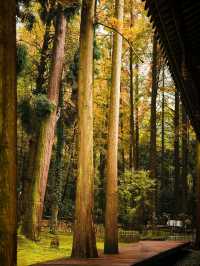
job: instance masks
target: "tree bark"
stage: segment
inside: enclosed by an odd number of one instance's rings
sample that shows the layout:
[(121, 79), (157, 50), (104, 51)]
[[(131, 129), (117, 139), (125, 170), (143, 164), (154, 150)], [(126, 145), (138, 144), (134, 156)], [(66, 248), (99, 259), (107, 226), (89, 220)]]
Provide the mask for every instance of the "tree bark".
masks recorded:
[(49, 18), (47, 22), (46, 21), (45, 31), (42, 48), (41, 50), (40, 61), (38, 67), (38, 75), (36, 81), (36, 93), (44, 93), (45, 91), (43, 87), (45, 83), (45, 76), (44, 76), (46, 69), (47, 61), (47, 56), (50, 39), (50, 38), (51, 20)]
[[(153, 52), (152, 73), (152, 82), (151, 103), (151, 107), (150, 128), (150, 177), (156, 181), (157, 173), (157, 158), (156, 139), (156, 130), (157, 132), (156, 123), (157, 118), (156, 111), (156, 106), (157, 94), (158, 86), (157, 75), (158, 77), (157, 70), (157, 40), (155, 35), (154, 34), (153, 43)], [(153, 223), (155, 223), (156, 213), (156, 198), (157, 192), (158, 191), (154, 191), (152, 196), (153, 200), (153, 208), (152, 219)], [(156, 185), (156, 190), (157, 190), (157, 186)]]
[[(113, 254), (118, 253), (118, 175), (118, 157), (118, 142), (119, 120), (120, 91), (121, 64), (122, 48), (122, 37), (118, 34), (114, 32), (113, 44), (112, 67), (112, 82), (110, 96), (110, 106), (108, 128), (108, 137), (107, 160), (107, 167), (106, 190), (106, 200), (105, 223), (105, 233), (104, 252), (108, 254)], [(123, 21), (124, 0), (116, 0), (115, 5), (115, 16), (118, 20)]]
[(78, 156), (78, 173), (76, 190), (75, 218), (72, 254), (71, 256), (77, 258), (89, 258), (98, 256), (96, 246), (95, 232), (94, 227), (92, 214), (93, 212), (94, 177), (93, 168), (93, 91), (93, 50), (94, 28), (93, 24), (94, 18), (95, 0), (83, 0), (82, 5), (80, 35), (80, 56), (79, 69), (78, 92), (78, 123), (79, 133)]
[(165, 67), (163, 64), (163, 72), (162, 83), (163, 81), (162, 88), (162, 106), (161, 129), (161, 177), (160, 175), (161, 181), (161, 188), (164, 189), (166, 188), (167, 184), (165, 175), (164, 170), (165, 154), (165, 94), (164, 90), (165, 86)]
[(176, 89), (175, 96), (175, 104), (174, 123), (174, 175), (175, 181), (174, 194), (174, 198), (176, 203), (174, 207), (175, 207), (174, 213), (176, 214), (180, 212), (181, 210), (181, 200), (180, 198), (181, 194), (181, 190), (180, 171), (180, 163), (179, 144), (180, 146), (179, 139), (180, 132), (179, 119), (179, 103), (180, 105), (179, 94), (177, 90)]
[(16, 121), (17, 121), (16, 114), (17, 96), (16, 91), (16, 3), (14, 0), (0, 1), (0, 264), (3, 266), (16, 266), (16, 246), (17, 242), (16, 237), (16, 204), (17, 200), (16, 189), (16, 176), (17, 178), (16, 169), (17, 169), (16, 162), (16, 142), (17, 138)]
[(139, 66), (137, 62), (136, 64), (136, 69), (135, 86), (135, 170), (139, 170), (139, 111), (138, 107), (139, 101)]
[(63, 153), (65, 140), (64, 137), (64, 119), (63, 121), (64, 116), (63, 112), (64, 106), (64, 89), (62, 85), (61, 86), (60, 92), (59, 99), (60, 117), (57, 124), (57, 136), (56, 151), (55, 166), (52, 185), (52, 191), (53, 189), (52, 198), (51, 219), (51, 232), (55, 234), (57, 232), (58, 218), (59, 206), (61, 201), (61, 197), (63, 184), (63, 174), (62, 176), (63, 168)]
[[(31, 191), (31, 184), (33, 176), (33, 162), (35, 158), (37, 149), (38, 129), (35, 129), (35, 131), (31, 136), (30, 140), (29, 141), (29, 148), (28, 165), (25, 169), (26, 172), (24, 176), (25, 176), (23, 184), (22, 197), (22, 211), (21, 215), (22, 217), (22, 221), (23, 223), (24, 215), (25, 213), (30, 210), (29, 207), (27, 200), (29, 198)], [(43, 93), (45, 92), (44, 88), (43, 88), (45, 84), (45, 74), (47, 61), (47, 57), (50, 38), (51, 21), (49, 18), (46, 23), (45, 31), (42, 48), (41, 50), (40, 61), (38, 65), (38, 72), (36, 82), (36, 90), (33, 92), (37, 94)], [(22, 233), (26, 233), (23, 230), (26, 229), (22, 226)], [(25, 209), (28, 208), (27, 210)]]
[(189, 128), (188, 119), (184, 106), (182, 104), (182, 181), (181, 179), (182, 187), (182, 201), (181, 199), (182, 207), (182, 212), (185, 213), (187, 212), (187, 196), (188, 188), (187, 183), (188, 165), (188, 132)]
[(23, 227), (23, 231), (27, 238), (35, 241), (39, 239), (40, 227), (43, 209), (44, 200), (47, 182), (49, 166), (50, 162), (52, 149), (54, 138), (55, 129), (57, 118), (57, 110), (60, 86), (63, 68), (64, 56), (65, 37), (66, 31), (66, 20), (64, 16), (64, 12), (61, 10), (57, 16), (55, 37), (54, 42), (53, 55), (50, 75), (48, 87), (48, 97), (49, 101), (55, 105), (55, 110), (51, 112), (51, 114), (41, 122), (41, 124), (37, 141), (37, 147), (35, 160), (33, 163), (33, 173), (31, 189), (30, 198), (28, 204), (30, 204), (29, 208), (27, 208), (25, 215)]
[(135, 131), (134, 114), (134, 94), (133, 77), (133, 51), (131, 47), (130, 48), (130, 85), (130, 135), (129, 160), (129, 166), (131, 171), (133, 171), (135, 168)]
[[(129, 49), (129, 60), (130, 82), (130, 138), (129, 157), (129, 166), (131, 171), (133, 171), (135, 168), (135, 130), (134, 111), (134, 95), (133, 76), (133, 50), (131, 46)], [(131, 22), (130, 27), (133, 27), (134, 22), (133, 7), (133, 1), (131, 1), (131, 7), (130, 16)]]
[(195, 247), (196, 249), (200, 249), (200, 143), (197, 139), (197, 143), (196, 162), (196, 230)]

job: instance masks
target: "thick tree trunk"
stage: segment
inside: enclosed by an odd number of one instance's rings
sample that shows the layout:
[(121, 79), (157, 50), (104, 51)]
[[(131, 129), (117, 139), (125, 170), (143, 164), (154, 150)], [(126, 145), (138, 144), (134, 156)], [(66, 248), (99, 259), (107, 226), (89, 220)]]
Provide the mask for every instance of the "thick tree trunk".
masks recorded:
[[(29, 143), (29, 152), (28, 165), (26, 169), (25, 167), (26, 171), (23, 185), (22, 198), (22, 220), (23, 222), (25, 212), (27, 207), (29, 212), (29, 204), (27, 204), (27, 199), (29, 198), (31, 191), (31, 184), (33, 176), (33, 162), (35, 158), (37, 147), (37, 145), (38, 133), (36, 129), (33, 135), (32, 135), (30, 140)], [(47, 65), (47, 58), (50, 39), (51, 20), (49, 18), (46, 23), (45, 32), (43, 40), (43, 43), (40, 56), (40, 61), (38, 65), (38, 72), (36, 82), (36, 88), (35, 92), (36, 94), (43, 93), (45, 92), (44, 88), (43, 88), (45, 84), (45, 73)], [(22, 228), (22, 233), (25, 228), (23, 226)]]
[(195, 247), (196, 249), (200, 249), (200, 143), (197, 139), (197, 145), (196, 162), (196, 232)]
[(40, 228), (40, 224), (42, 216), (44, 200), (48, 175), (49, 166), (50, 162), (53, 143), (54, 139), (54, 135), (57, 118), (57, 109), (59, 94), (60, 85), (62, 74), (64, 58), (65, 35), (66, 33), (66, 20), (63, 11), (60, 11), (57, 17), (55, 37), (54, 43), (52, 63), (49, 82), (48, 89), (48, 97), (49, 101), (55, 105), (55, 110), (46, 118), (41, 122), (41, 126), (39, 132), (37, 143), (36, 157), (34, 163), (33, 170), (32, 185), (31, 189), (32, 189), (29, 202), (30, 206), (26, 211), (23, 227), (23, 231), (27, 238), (34, 240), (38, 240), (39, 236)]
[(180, 105), (179, 94), (177, 90), (176, 89), (175, 96), (175, 104), (174, 123), (174, 168), (175, 166), (174, 173), (175, 182), (174, 193), (174, 198), (176, 203), (174, 207), (175, 207), (174, 212), (176, 214), (180, 213), (181, 209), (181, 197), (180, 199), (181, 194), (181, 190), (180, 171), (180, 164), (179, 145), (179, 137), (180, 133), (179, 118), (179, 103)]
[[(158, 84), (157, 75), (158, 77), (157, 70), (157, 40), (155, 35), (154, 34), (153, 45), (153, 52), (152, 73), (152, 82), (151, 103), (151, 107), (150, 128), (150, 177), (156, 181), (157, 173), (157, 159), (156, 140), (156, 130), (157, 132), (156, 123), (157, 119), (156, 110), (156, 102), (157, 96)], [(158, 191), (155, 191), (152, 196), (153, 200), (153, 208), (152, 219), (153, 223), (155, 222), (156, 214), (156, 198), (157, 192)], [(157, 186), (156, 185), (156, 190), (157, 190)]]
[(79, 134), (78, 157), (78, 172), (76, 192), (75, 218), (73, 242), (72, 257), (83, 258), (98, 257), (96, 246), (95, 232), (94, 227), (92, 214), (93, 204), (94, 175), (93, 170), (93, 91), (92, 93), (93, 85), (93, 47), (94, 29), (93, 24), (94, 18), (95, 0), (83, 0), (82, 5), (80, 36), (80, 57), (79, 70), (78, 93), (78, 120)]
[[(36, 154), (37, 144), (36, 137), (34, 136), (33, 135), (29, 141), (29, 149), (27, 166), (26, 170), (26, 174), (24, 178), (22, 196), (22, 208), (21, 213), (22, 217), (22, 222), (23, 224), (25, 217), (25, 213), (26, 215), (27, 211), (30, 211), (30, 205), (29, 198), (31, 194), (32, 182), (33, 164)], [(22, 225), (22, 233), (24, 234), (23, 229), (24, 231), (24, 227)]]
[(137, 62), (136, 65), (136, 69), (135, 86), (135, 170), (138, 170), (139, 168), (139, 111), (138, 107), (139, 103), (139, 66)]
[[(118, 160), (117, 156), (118, 152), (118, 141), (119, 119), (120, 90), (121, 65), (122, 47), (122, 38), (118, 33), (114, 33), (113, 45), (112, 70), (112, 83), (110, 95), (110, 108), (109, 113), (108, 136), (107, 164), (106, 194), (106, 200), (105, 223), (105, 232), (104, 253), (118, 253), (118, 166), (117, 162)], [(124, 0), (116, 0), (115, 5), (116, 14), (115, 15), (118, 20), (123, 21)]]
[(16, 129), (16, 104), (17, 100), (16, 93), (16, 18), (16, 2), (13, 0), (0, 1), (0, 266), (16, 266), (16, 205), (17, 200), (16, 189), (16, 142), (17, 138)]
[(186, 213), (187, 211), (187, 196), (188, 188), (187, 183), (188, 165), (188, 125), (188, 118), (183, 105), (182, 106), (182, 176), (181, 180), (182, 186), (182, 201), (181, 199), (182, 208), (181, 208), (183, 213)]

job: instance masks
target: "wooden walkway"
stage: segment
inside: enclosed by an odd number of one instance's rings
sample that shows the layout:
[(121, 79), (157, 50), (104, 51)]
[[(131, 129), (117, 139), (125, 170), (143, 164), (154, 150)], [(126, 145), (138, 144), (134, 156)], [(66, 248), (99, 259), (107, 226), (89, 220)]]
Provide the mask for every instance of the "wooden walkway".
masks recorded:
[(99, 258), (95, 259), (76, 259), (64, 258), (59, 260), (46, 262), (34, 265), (41, 266), (61, 266), (65, 265), (78, 266), (84, 265), (99, 266), (122, 266), (141, 265), (145, 265), (144, 263), (161, 257), (163, 258), (168, 257), (170, 253), (173, 253), (189, 245), (189, 242), (177, 241), (139, 241), (141, 242), (131, 244), (127, 244), (126, 246), (120, 248), (120, 253), (116, 255), (105, 255), (99, 252)]

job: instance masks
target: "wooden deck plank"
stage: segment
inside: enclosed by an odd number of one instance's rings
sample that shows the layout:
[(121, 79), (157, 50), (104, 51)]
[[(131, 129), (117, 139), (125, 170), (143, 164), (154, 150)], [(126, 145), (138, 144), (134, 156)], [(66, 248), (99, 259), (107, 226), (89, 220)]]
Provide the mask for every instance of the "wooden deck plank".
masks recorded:
[(100, 250), (99, 254), (99, 258), (91, 259), (77, 259), (63, 258), (59, 260), (40, 263), (34, 265), (41, 266), (60, 266), (67, 265), (80, 266), (84, 265), (99, 266), (130, 266), (140, 262), (145, 261), (153, 257), (158, 256), (164, 256), (177, 249), (189, 244), (189, 242), (179, 241), (139, 241), (141, 242), (126, 245), (126, 246), (120, 248), (120, 253), (116, 255), (104, 255)]

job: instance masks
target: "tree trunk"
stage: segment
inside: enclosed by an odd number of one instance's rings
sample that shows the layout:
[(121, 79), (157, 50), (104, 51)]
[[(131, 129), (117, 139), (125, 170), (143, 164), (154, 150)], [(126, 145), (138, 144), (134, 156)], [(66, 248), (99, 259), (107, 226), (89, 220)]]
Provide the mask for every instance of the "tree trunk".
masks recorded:
[[(113, 45), (112, 66), (112, 82), (110, 96), (110, 107), (109, 114), (108, 133), (107, 168), (106, 191), (106, 200), (105, 223), (105, 233), (104, 252), (108, 254), (113, 252), (113, 254), (118, 253), (118, 175), (118, 162), (117, 164), (118, 158), (118, 142), (119, 120), (120, 91), (121, 64), (122, 48), (122, 38), (118, 33), (114, 33)], [(123, 22), (124, 0), (116, 0), (115, 5), (116, 18)]]
[(134, 94), (133, 77), (133, 51), (131, 47), (130, 48), (130, 135), (129, 160), (129, 166), (131, 171), (133, 171), (135, 168), (135, 137), (134, 114)]
[(161, 181), (161, 188), (164, 189), (166, 188), (167, 184), (167, 183), (164, 171), (165, 154), (165, 94), (164, 90), (165, 86), (165, 67), (163, 64), (163, 75), (162, 80), (163, 78), (162, 91), (162, 109), (161, 126), (161, 173), (160, 177)]
[(180, 200), (181, 192), (180, 171), (180, 165), (179, 146), (179, 137), (180, 133), (179, 120), (179, 105), (180, 101), (179, 98), (179, 94), (177, 90), (176, 89), (175, 96), (175, 104), (174, 123), (174, 168), (175, 166), (174, 173), (175, 182), (174, 193), (174, 198), (176, 203), (174, 207), (175, 207), (174, 213), (176, 214), (180, 213), (181, 209), (181, 198)]
[(138, 170), (139, 168), (139, 112), (138, 108), (139, 100), (139, 66), (137, 62), (136, 65), (136, 69), (135, 86), (135, 170)]
[[(29, 141), (29, 148), (28, 152), (29, 152), (27, 165), (26, 172), (24, 179), (23, 185), (22, 196), (22, 213), (21, 211), (22, 219), (22, 223), (23, 223), (25, 218), (25, 214), (30, 210), (29, 198), (31, 194), (32, 180), (33, 166), (33, 162), (35, 158), (36, 154), (37, 143), (35, 135), (34, 137), (33, 135)], [(24, 228), (22, 225), (22, 232), (23, 234), (26, 232), (23, 232)]]
[(23, 231), (27, 238), (34, 240), (38, 240), (39, 236), (41, 219), (43, 210), (44, 198), (46, 189), (48, 174), (49, 167), (51, 156), (52, 148), (54, 139), (54, 135), (57, 118), (57, 110), (60, 86), (62, 74), (64, 58), (65, 35), (66, 33), (66, 20), (63, 11), (60, 11), (57, 16), (55, 37), (54, 42), (53, 55), (50, 76), (48, 88), (48, 97), (49, 101), (55, 105), (55, 110), (51, 112), (51, 114), (41, 122), (41, 126), (39, 132), (37, 143), (37, 147), (35, 160), (33, 163), (33, 173), (30, 199), (29, 202), (30, 206), (26, 211), (23, 227)]
[[(157, 75), (157, 40), (155, 35), (154, 34), (153, 45), (153, 53), (152, 72), (152, 83), (151, 102), (151, 108), (150, 127), (150, 177), (156, 181), (157, 159), (156, 140), (156, 130), (157, 132), (156, 123), (157, 118), (156, 111), (156, 103), (158, 86)], [(156, 198), (157, 192), (158, 191), (154, 191), (152, 196), (153, 200), (153, 208), (152, 219), (153, 223), (155, 223), (156, 213)], [(157, 190), (157, 186), (156, 185), (156, 190)]]
[(79, 70), (78, 93), (78, 122), (79, 134), (78, 157), (78, 172), (76, 192), (75, 218), (73, 242), (72, 257), (79, 258), (89, 258), (98, 256), (96, 246), (95, 232), (94, 227), (92, 214), (93, 204), (94, 175), (93, 170), (93, 95), (92, 91), (93, 87), (93, 47), (94, 29), (93, 24), (94, 18), (95, 0), (83, 0), (82, 5), (80, 36), (80, 57)]
[(200, 143), (197, 139), (197, 145), (196, 162), (196, 230), (195, 247), (196, 249), (200, 249)]
[[(35, 158), (37, 148), (38, 130), (36, 129), (29, 142), (29, 151), (28, 166), (24, 169), (26, 169), (26, 173), (24, 174), (25, 178), (23, 185), (22, 198), (22, 221), (23, 223), (24, 215), (26, 212), (26, 208), (28, 208), (27, 212), (31, 209), (29, 209), (29, 204), (27, 204), (27, 199), (30, 195), (31, 191), (31, 184), (33, 176), (33, 162)], [(36, 82), (36, 90), (34, 91), (36, 94), (43, 93), (45, 92), (44, 87), (43, 89), (45, 82), (45, 76), (44, 78), (46, 68), (47, 60), (48, 48), (50, 40), (50, 38), (51, 20), (49, 18), (46, 23), (45, 32), (43, 40), (43, 43), (41, 51), (40, 60), (38, 67), (38, 72)], [(25, 228), (22, 225), (22, 234)]]
[(0, 77), (0, 262), (1, 266), (16, 266), (16, 246), (17, 242), (16, 237), (16, 204), (17, 200), (16, 189), (16, 142), (17, 138), (16, 129), (16, 104), (17, 100), (16, 89), (16, 14), (16, 2), (13, 0), (0, 1)]
[(46, 23), (45, 31), (42, 48), (41, 50), (40, 61), (38, 67), (38, 75), (36, 81), (36, 93), (44, 93), (45, 91), (43, 87), (45, 83), (45, 79), (44, 75), (46, 70), (46, 64), (47, 66), (46, 60), (47, 62), (47, 56), (50, 39), (50, 37), (51, 21), (49, 18), (48, 21)]
[(62, 84), (61, 87), (59, 98), (59, 108), (61, 109), (60, 113), (60, 117), (57, 124), (57, 137), (55, 163), (55, 167), (52, 185), (52, 191), (53, 189), (52, 198), (51, 219), (51, 232), (55, 234), (57, 232), (58, 216), (59, 206), (61, 201), (61, 197), (63, 184), (63, 173), (62, 175), (63, 169), (63, 156), (62, 156), (64, 148), (64, 119), (63, 121), (64, 116), (63, 112), (64, 106), (64, 90)]
[(188, 118), (183, 105), (182, 106), (182, 181), (181, 179), (182, 187), (182, 201), (181, 199), (182, 207), (182, 212), (185, 213), (187, 212), (187, 194), (188, 190), (187, 183), (188, 165), (188, 125)]
[[(135, 168), (135, 130), (134, 111), (134, 95), (133, 76), (133, 50), (131, 46), (129, 49), (129, 57), (130, 65), (129, 63), (130, 79), (130, 138), (129, 157), (129, 166), (131, 171), (133, 171)], [(133, 27), (134, 22), (133, 7), (133, 3), (131, 0), (131, 7), (130, 16), (131, 22), (130, 27)]]

